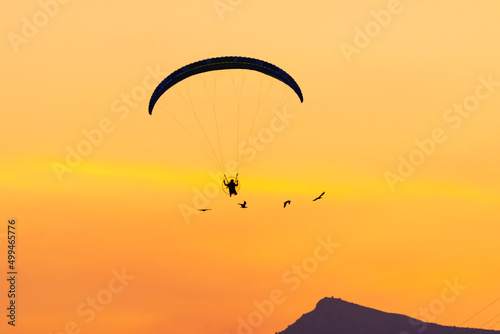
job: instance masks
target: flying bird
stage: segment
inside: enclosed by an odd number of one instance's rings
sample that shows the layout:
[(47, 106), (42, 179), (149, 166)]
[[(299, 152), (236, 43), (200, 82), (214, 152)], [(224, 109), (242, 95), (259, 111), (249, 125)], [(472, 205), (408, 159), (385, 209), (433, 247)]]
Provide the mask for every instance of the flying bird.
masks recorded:
[(284, 202), (284, 207), (285, 209), (287, 204), (291, 204), (291, 202), (292, 201), (288, 200)]
[(324, 192), (320, 194), (317, 198), (313, 199), (313, 201), (315, 201), (321, 199), (322, 197), (325, 193), (325, 190)]
[(197, 209), (200, 211), (204, 211), (202, 212), (210, 210), (212, 209), (210, 209)]
[(244, 203), (237, 203), (239, 204), (241, 208), (248, 208), (246, 205), (246, 201), (242, 202)]

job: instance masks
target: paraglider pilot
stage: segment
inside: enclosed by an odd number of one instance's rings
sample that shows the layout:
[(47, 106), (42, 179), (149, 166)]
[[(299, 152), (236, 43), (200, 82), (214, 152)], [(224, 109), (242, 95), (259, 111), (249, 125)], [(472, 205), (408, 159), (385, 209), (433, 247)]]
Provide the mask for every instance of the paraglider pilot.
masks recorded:
[(233, 195), (237, 195), (236, 187), (238, 186), (238, 175), (237, 173), (235, 179), (231, 179), (229, 182), (225, 175), (224, 176), (224, 182), (223, 180), (224, 185), (229, 191), (230, 198)]

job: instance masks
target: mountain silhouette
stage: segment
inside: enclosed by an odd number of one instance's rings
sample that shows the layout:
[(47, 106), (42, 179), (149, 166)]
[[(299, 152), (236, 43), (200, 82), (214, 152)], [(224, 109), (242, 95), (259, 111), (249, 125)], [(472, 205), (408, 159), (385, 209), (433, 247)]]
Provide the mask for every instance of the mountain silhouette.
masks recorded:
[(423, 322), (404, 315), (389, 313), (347, 302), (340, 299), (327, 297), (319, 301), (314, 310), (301, 316), (296, 322), (285, 330), (275, 334), (500, 334), (500, 331), (453, 327), (442, 326), (436, 324)]

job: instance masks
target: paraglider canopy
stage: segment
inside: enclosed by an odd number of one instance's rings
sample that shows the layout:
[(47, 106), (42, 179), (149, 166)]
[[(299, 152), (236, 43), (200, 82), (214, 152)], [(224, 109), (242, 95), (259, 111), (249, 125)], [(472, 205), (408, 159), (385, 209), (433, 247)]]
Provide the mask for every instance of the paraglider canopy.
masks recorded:
[(293, 78), (286, 72), (274, 65), (265, 61), (247, 57), (233, 56), (235, 57), (223, 57), (211, 58), (195, 62), (185, 66), (177, 70), (165, 78), (156, 88), (150, 100), (149, 107), (149, 114), (151, 114), (156, 103), (163, 93), (179, 82), (191, 76), (202, 73), (211, 71), (227, 69), (245, 69), (257, 71), (270, 76), (284, 83), (294, 90), (302, 103), (303, 101), (303, 96), (300, 88)]

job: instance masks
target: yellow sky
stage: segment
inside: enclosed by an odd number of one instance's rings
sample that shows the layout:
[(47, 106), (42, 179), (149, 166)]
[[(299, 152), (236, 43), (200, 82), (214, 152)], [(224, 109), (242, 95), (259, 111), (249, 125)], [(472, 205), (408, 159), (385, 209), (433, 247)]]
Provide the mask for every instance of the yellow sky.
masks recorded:
[[(285, 329), (323, 297), (332, 295), (356, 303), (447, 325), (500, 329), (500, 304), (493, 304), (467, 322), (463, 322), (498, 298), (500, 194), (499, 161), (500, 85), (498, 1), (336, 1), (150, 1), (64, 2), (30, 0), (8, 5), (1, 15), (2, 24), (0, 142), (1, 220), (16, 219), (18, 228), (19, 304), (16, 330), (2, 322), (8, 333), (57, 333), (81, 329), (83, 333), (166, 333), (237, 333), (241, 318), (246, 322), (275, 291), (283, 296), (253, 333), (271, 333)], [(266, 60), (289, 72), (301, 86), (305, 102), (298, 106), (292, 93), (287, 107), (292, 116), (240, 171), (241, 189), (236, 198), (227, 198), (216, 181), (217, 167), (168, 115), (165, 102), (160, 103), (153, 116), (147, 114), (148, 100), (157, 82), (179, 67), (202, 58), (237, 54)], [(254, 130), (256, 134), (272, 121), (271, 104), (267, 104)], [(319, 260), (314, 254), (328, 238), (339, 246)], [(442, 301), (442, 291), (452, 284), (461, 286), (453, 301)], [(222, 124), (233, 118), (227, 100), (218, 107)], [(229, 162), (233, 141), (222, 135)], [(279, 101), (283, 87), (276, 83), (272, 96)], [(294, 265), (311, 269), (307, 275), (293, 272)], [(258, 87), (255, 80), (244, 90), (252, 96)], [(200, 136), (196, 123), (188, 123), (185, 128)], [(67, 158), (70, 150), (85, 152), (84, 156)], [(241, 211), (236, 203), (247, 200), (249, 208)], [(325, 190), (325, 197), (317, 202), (310, 201)], [(284, 210), (281, 203), (289, 198), (293, 203)], [(201, 206), (213, 209), (202, 214), (195, 209)], [(129, 280), (116, 278), (124, 270)], [(95, 312), (90, 305), (92, 299), (97, 300)], [(3, 252), (6, 236), (0, 234)], [(2, 305), (9, 302), (2, 291)]]

